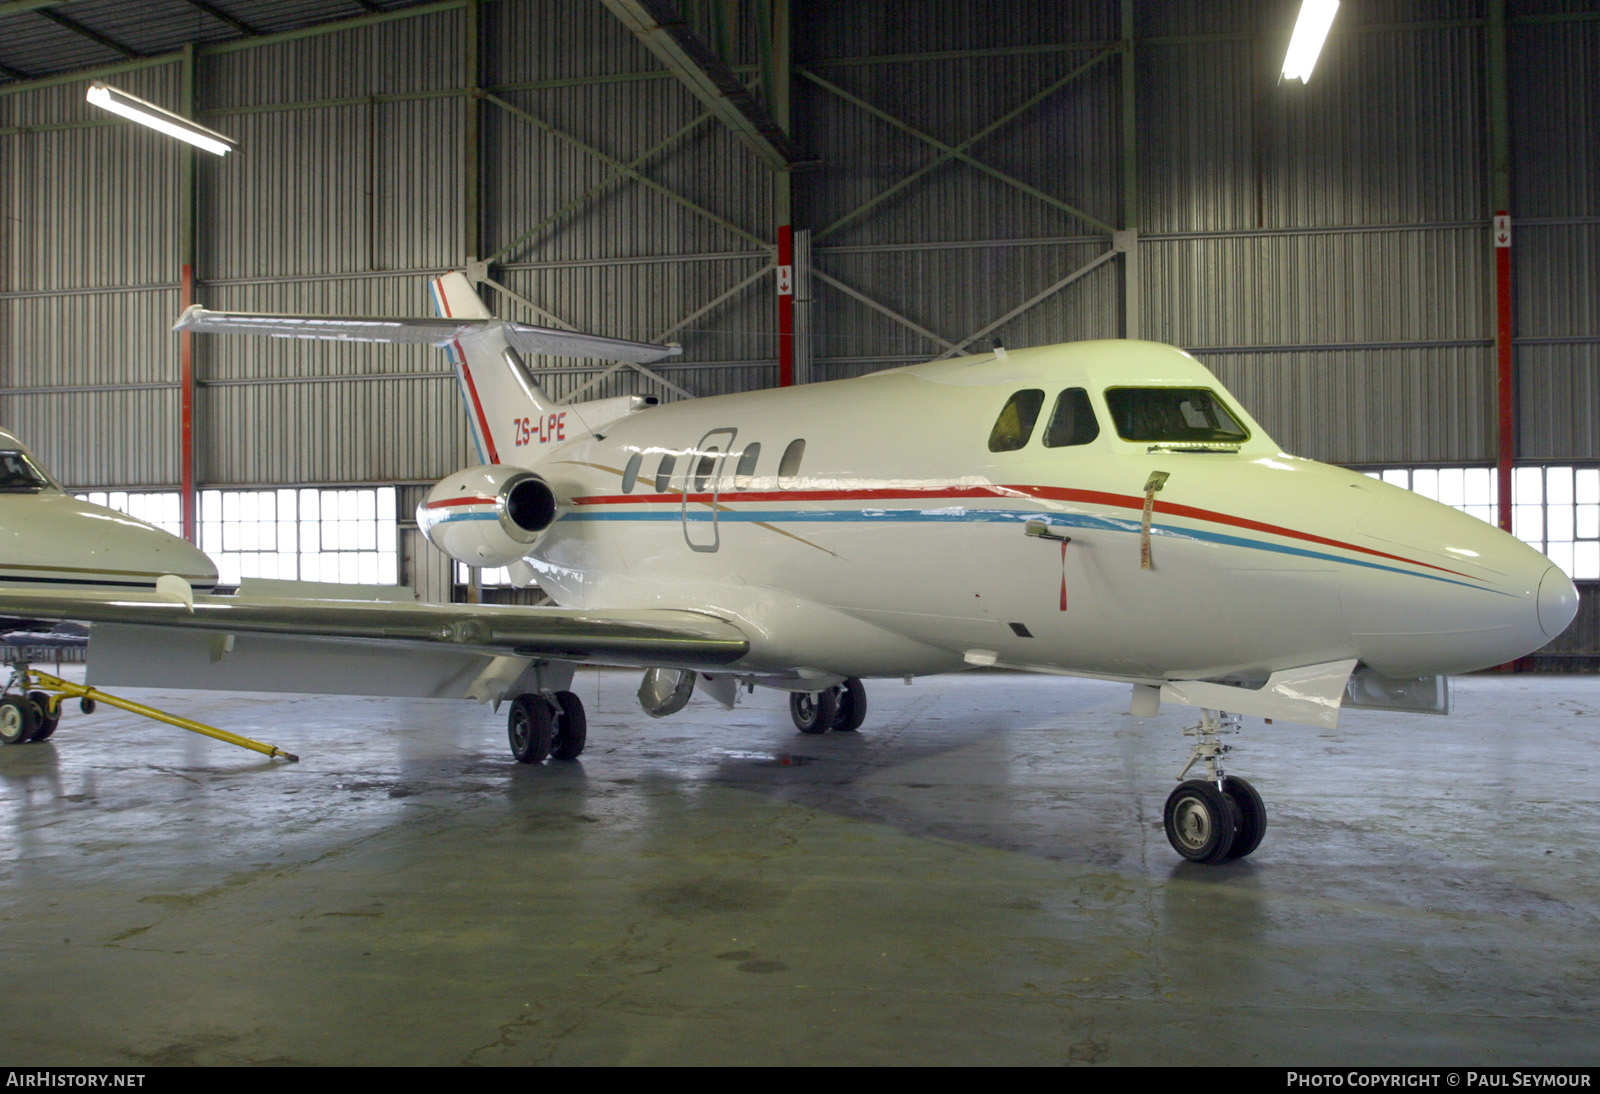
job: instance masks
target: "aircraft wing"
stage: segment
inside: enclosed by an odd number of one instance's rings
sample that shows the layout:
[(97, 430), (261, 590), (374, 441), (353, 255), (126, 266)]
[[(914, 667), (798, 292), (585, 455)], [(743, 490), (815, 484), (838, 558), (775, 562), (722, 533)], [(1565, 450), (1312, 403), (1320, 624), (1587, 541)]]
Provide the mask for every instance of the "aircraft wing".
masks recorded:
[(358, 317), (221, 312), (193, 305), (182, 313), (173, 330), (206, 333), (242, 333), (287, 338), (436, 345), (442, 347), (492, 328), (501, 328), (510, 345), (522, 352), (555, 356), (649, 363), (682, 353), (681, 346), (646, 343), (491, 319)]
[(324, 598), (200, 595), (189, 598), (162, 592), (109, 596), (99, 592), (11, 590), (0, 590), (0, 614), (39, 619), (66, 619), (131, 628), (175, 648), (197, 633), (209, 641), (244, 636), (272, 637), (304, 641), (419, 651), (428, 656), (453, 654), (656, 667), (710, 668), (734, 662), (749, 649), (745, 634), (729, 622), (698, 612), (655, 609), (595, 613), (555, 607), (449, 604)]

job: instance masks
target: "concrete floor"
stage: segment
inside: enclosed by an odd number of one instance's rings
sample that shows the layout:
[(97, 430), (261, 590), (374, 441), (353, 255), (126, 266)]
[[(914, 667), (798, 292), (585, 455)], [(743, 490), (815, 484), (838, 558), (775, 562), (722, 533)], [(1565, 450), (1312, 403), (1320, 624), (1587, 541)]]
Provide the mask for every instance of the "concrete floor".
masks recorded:
[(1452, 718), (1352, 713), (1337, 732), (1248, 721), (1231, 760), (1265, 795), (1272, 824), (1256, 857), (1224, 868), (1185, 865), (1167, 847), (1159, 812), (1187, 751), (1182, 707), (1143, 722), (1126, 714), (1126, 689), (1087, 681), (988, 674), (869, 685), (871, 714), (861, 735), (798, 736), (778, 694), (757, 693), (730, 715), (699, 699), (676, 718), (652, 722), (632, 705), (635, 674), (585, 672), (576, 686), (590, 708), (591, 746), (581, 762), (525, 768), (508, 760), (501, 717), (469, 703), (142, 692), (141, 698), (301, 753), (289, 766), (104, 708), (91, 718), (70, 711), (52, 742), (0, 749), (0, 948), (6, 1000), (0, 1055), (6, 1065), (313, 1064), (1600, 1064), (1600, 677), (1479, 677), (1458, 681)]

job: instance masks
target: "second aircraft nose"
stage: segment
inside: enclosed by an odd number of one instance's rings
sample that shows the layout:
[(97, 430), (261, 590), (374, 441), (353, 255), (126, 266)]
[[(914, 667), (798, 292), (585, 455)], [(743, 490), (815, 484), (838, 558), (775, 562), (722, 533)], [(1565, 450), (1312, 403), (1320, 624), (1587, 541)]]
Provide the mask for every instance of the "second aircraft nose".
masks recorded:
[(1550, 565), (1541, 579), (1537, 596), (1537, 616), (1540, 627), (1548, 638), (1554, 639), (1564, 632), (1575, 616), (1578, 608), (1578, 592), (1572, 580), (1556, 566)]

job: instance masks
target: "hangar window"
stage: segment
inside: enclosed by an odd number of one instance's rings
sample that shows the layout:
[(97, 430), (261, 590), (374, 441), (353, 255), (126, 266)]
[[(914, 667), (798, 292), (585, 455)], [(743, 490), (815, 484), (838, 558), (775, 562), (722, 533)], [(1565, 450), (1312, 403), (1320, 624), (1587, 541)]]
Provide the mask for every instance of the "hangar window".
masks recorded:
[(804, 453), (806, 444), (805, 439), (797, 439), (790, 442), (781, 457), (778, 474), (780, 484), (787, 485), (798, 473)]
[(761, 445), (757, 443), (748, 444), (741, 454), (736, 467), (734, 484), (736, 489), (742, 490), (749, 489), (752, 483), (760, 453)]
[(1013, 451), (1024, 447), (1030, 439), (1045, 396), (1044, 391), (1037, 389), (1026, 389), (1015, 393), (1007, 400), (995, 422), (988, 439), (988, 449), (993, 452)]
[(1043, 436), (1043, 442), (1046, 447), (1067, 447), (1088, 444), (1099, 436), (1099, 428), (1087, 392), (1082, 388), (1069, 388), (1059, 394)]
[(199, 495), (199, 545), (217, 564), (221, 583), (237, 584), (242, 577), (339, 583), (396, 584), (398, 579), (396, 492), (393, 487), (344, 489), (206, 490)]
[(1117, 432), (1124, 440), (1162, 444), (1239, 444), (1248, 440), (1248, 433), (1234, 418), (1216, 395), (1206, 388), (1108, 388), (1105, 398)]
[(628, 460), (623, 473), (621, 483), (621, 489), (624, 494), (631, 494), (636, 485), (643, 459), (643, 452), (635, 452)]

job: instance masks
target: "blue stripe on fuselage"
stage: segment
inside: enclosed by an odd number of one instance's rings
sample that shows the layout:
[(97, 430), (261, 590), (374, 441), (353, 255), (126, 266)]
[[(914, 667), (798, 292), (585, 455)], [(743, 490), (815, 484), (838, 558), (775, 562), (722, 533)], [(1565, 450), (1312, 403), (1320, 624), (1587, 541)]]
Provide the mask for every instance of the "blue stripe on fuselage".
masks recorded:
[[(869, 523), (881, 521), (903, 523), (971, 523), (1044, 521), (1050, 526), (1138, 534), (1142, 524), (1138, 521), (1079, 514), (1054, 514), (1031, 510), (1004, 510), (945, 507), (923, 510), (880, 509), (751, 511), (726, 509), (713, 513), (697, 501), (698, 510), (685, 513), (679, 509), (633, 512), (568, 512), (559, 519), (578, 522), (615, 521), (712, 523), (713, 515), (717, 522), (760, 523)], [(1501, 592), (1470, 582), (1435, 574), (1421, 573), (1382, 563), (1343, 557), (1323, 551), (1257, 540), (1231, 534), (1153, 523), (1152, 535), (1268, 552), (1349, 565), (1435, 581), (1483, 591)]]

